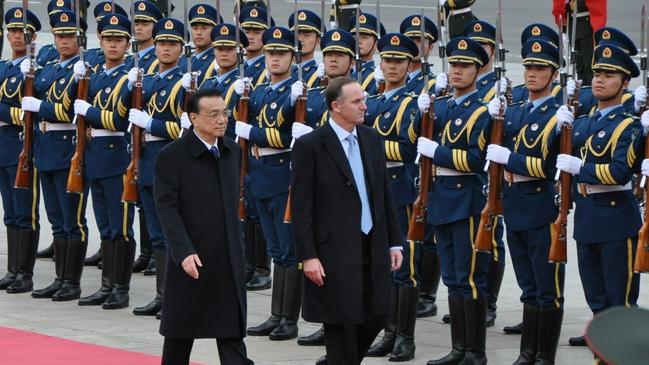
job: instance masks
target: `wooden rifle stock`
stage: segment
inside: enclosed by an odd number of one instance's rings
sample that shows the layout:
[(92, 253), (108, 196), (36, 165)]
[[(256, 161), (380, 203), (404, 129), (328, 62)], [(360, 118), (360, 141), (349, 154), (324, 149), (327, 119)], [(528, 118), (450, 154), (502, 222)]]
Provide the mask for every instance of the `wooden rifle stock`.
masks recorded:
[[(559, 195), (560, 199), (559, 214), (555, 221), (552, 224), (551, 244), (548, 256), (548, 261), (552, 263), (567, 263), (567, 242), (568, 238), (567, 233), (568, 217), (572, 205), (571, 192), (571, 183), (572, 177), (570, 173), (562, 171), (560, 174), (560, 190)], [(560, 154), (572, 154), (572, 126), (566, 125), (561, 127), (560, 146)]]
[[(239, 217), (241, 221), (245, 220), (246, 216), (244, 186), (245, 179), (248, 173), (249, 158), (248, 141), (239, 137), (238, 142), (240, 146), (242, 155), (241, 157), (240, 178), (239, 207)], [(249, 94), (249, 90), (247, 86), (243, 93), (239, 99), (237, 108), (239, 120), (245, 123), (248, 123)]]
[[(305, 87), (301, 96), (296, 100), (295, 109), (295, 123), (305, 123), (306, 117), (306, 107), (307, 97), (306, 93), (307, 91)], [(291, 223), (292, 219), (291, 212), (291, 191), (289, 185), (289, 194), (288, 198), (283, 219), (284, 223)]]
[[(76, 115), (76, 141), (75, 152), (71, 160), (71, 164), (68, 177), (66, 191), (70, 193), (82, 194), (84, 192), (83, 181), (84, 159), (86, 140), (86, 125), (85, 116), (80, 115)], [(87, 100), (88, 94), (88, 87), (90, 75), (90, 70), (88, 68), (84, 77), (80, 79), (78, 84), (77, 99)]]
[[(24, 112), (23, 125), (23, 147), (19, 155), (17, 171), (14, 183), (14, 187), (18, 189), (28, 189), (32, 187), (32, 177), (33, 151), (34, 133), (33, 112)], [(34, 76), (35, 78), (33, 67), (32, 68), (25, 78), (24, 84), (23, 97), (33, 96)]]
[[(647, 209), (647, 197), (649, 197), (649, 183), (645, 182), (644, 189), (644, 212), (643, 223), (639, 232), (636, 255), (634, 265), (634, 271), (640, 273), (645, 273), (649, 272), (649, 209)], [(645, 156), (649, 156), (649, 135), (645, 139)]]
[[(474, 246), (475, 251), (491, 253), (493, 248), (492, 239), (493, 241), (493, 232), (498, 215), (502, 214), (502, 203), (501, 194), (503, 170), (503, 166), (490, 161), (488, 171), (488, 190), (487, 201), (481, 213), (480, 220)], [(503, 135), (504, 113), (504, 107), (502, 104), (498, 116), (494, 118), (490, 136), (490, 144), (502, 145)]]
[[(139, 199), (138, 187), (137, 182), (139, 171), (139, 161), (141, 153), (143, 134), (141, 128), (133, 124), (132, 123), (131, 134), (131, 160), (127, 168), (124, 178), (124, 185), (122, 197), (122, 202), (131, 203), (137, 203)], [(132, 103), (132, 107), (135, 109), (142, 110), (142, 79), (140, 74), (137, 81), (133, 86)]]

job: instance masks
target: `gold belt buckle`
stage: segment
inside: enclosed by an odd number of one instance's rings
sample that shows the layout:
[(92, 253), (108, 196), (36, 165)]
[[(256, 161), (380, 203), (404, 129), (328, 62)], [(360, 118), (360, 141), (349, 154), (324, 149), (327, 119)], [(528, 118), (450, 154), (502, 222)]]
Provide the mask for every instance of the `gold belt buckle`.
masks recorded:
[(39, 125), (39, 129), (43, 134), (47, 132), (47, 126), (48, 122), (41, 122)]
[(88, 140), (92, 139), (92, 132), (93, 128), (86, 128), (86, 137)]
[(258, 160), (260, 156), (259, 151), (259, 147), (255, 145), (252, 150), (253, 150), (253, 154), (256, 159)]

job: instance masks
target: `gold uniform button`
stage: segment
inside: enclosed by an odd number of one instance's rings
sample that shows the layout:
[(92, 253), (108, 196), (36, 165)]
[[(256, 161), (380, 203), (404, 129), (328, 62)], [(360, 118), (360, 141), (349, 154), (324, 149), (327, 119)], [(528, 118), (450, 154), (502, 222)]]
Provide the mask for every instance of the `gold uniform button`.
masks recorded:
[(616, 205), (616, 201), (611, 201), (610, 204), (611, 206), (615, 206)]
[(110, 144), (109, 147), (110, 148), (114, 148), (114, 144)]
[(541, 192), (542, 188), (541, 190), (541, 187), (537, 187), (536, 190), (537, 192)]
[(462, 184), (459, 183), (455, 186), (459, 189), (462, 188)]
[(392, 175), (392, 179), (396, 179), (398, 177), (396, 175)]
[(285, 160), (281, 159), (280, 158), (279, 163), (283, 163), (284, 161)]
[(65, 134), (63, 137), (64, 140), (67, 140), (68, 138), (67, 134), (66, 136)]

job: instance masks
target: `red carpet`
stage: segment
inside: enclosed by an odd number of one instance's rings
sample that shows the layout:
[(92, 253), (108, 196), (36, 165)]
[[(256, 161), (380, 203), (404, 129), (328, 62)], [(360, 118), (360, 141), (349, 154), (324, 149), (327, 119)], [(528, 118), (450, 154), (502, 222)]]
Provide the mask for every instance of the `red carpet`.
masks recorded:
[(0, 327), (0, 363), (5, 364), (38, 365), (73, 365), (77, 364), (90, 365), (160, 365), (160, 357), (146, 354), (128, 351), (97, 345), (84, 343), (5, 327)]

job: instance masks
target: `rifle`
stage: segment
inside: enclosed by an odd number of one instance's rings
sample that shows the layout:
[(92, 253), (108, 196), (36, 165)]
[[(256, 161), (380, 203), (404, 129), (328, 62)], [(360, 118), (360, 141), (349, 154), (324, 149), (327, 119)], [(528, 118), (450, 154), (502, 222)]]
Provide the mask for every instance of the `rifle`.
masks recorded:
[[(417, 184), (419, 188), (418, 196), (413, 204), (413, 210), (409, 222), (407, 237), (407, 241), (420, 242), (425, 242), (425, 231), (428, 201), (428, 195), (432, 178), (432, 159), (424, 156), (419, 156), (419, 175), (417, 179)], [(427, 112), (422, 115), (421, 126), (421, 135), (426, 138), (433, 140), (433, 129), (435, 117), (434, 112), (434, 97)], [(428, 58), (423, 56), (424, 44), (423, 40), (425, 31), (424, 26), (424, 11), (422, 8), (422, 17), (420, 40), (420, 52), (422, 52), (422, 72), (424, 76), (424, 85), (423, 92), (428, 93)]]
[[(187, 106), (190, 96), (196, 91), (197, 87), (197, 81), (198, 75), (192, 72), (192, 62), (193, 54), (192, 56), (191, 35), (191, 30), (187, 30), (185, 34), (184, 54), (187, 61), (187, 73), (191, 75), (190, 87), (187, 91), (184, 96), (184, 110), (187, 110)], [(189, 26), (189, 22), (187, 6), (187, 0), (184, 0), (184, 19), (187, 23)]]
[(356, 4), (355, 13), (355, 25), (356, 23), (355, 36), (356, 40), (355, 45), (355, 64), (357, 80), (358, 84), (362, 84), (362, 60), (360, 54), (360, 49), (359, 45), (360, 37), (360, 4)]
[[(568, 216), (572, 207), (571, 190), (571, 183), (572, 177), (570, 173), (557, 170), (556, 180), (560, 177), (559, 193), (556, 199), (556, 204), (559, 205), (559, 213), (557, 218), (552, 224), (552, 233), (551, 244), (548, 256), (548, 261), (552, 263), (567, 263), (567, 234)], [(572, 154), (572, 125), (563, 125), (561, 128), (560, 145), (560, 154)], [(562, 87), (564, 90), (567, 82), (567, 72), (563, 57), (564, 47), (562, 35), (559, 42), (560, 65), (562, 65), (560, 78)], [(563, 92), (563, 105), (570, 105), (566, 92)], [(559, 15), (559, 24), (562, 23), (562, 15)], [(561, 24), (559, 30), (561, 35)]]
[[(487, 162), (484, 169), (488, 171), (487, 194), (487, 201), (485, 206), (481, 213), (480, 221), (474, 247), (475, 251), (491, 253), (493, 247), (492, 242), (496, 218), (502, 214), (502, 199), (501, 194), (502, 188), (503, 166), (499, 164)], [(505, 67), (505, 54), (507, 51), (504, 47), (502, 33), (502, 0), (499, 0), (497, 14), (497, 18), (496, 35), (498, 62), (495, 68), (496, 78), (496, 97), (500, 102), (500, 109), (498, 114), (492, 122), (490, 138), (490, 144), (494, 144), (501, 145), (503, 140), (503, 131), (505, 107), (504, 103), (500, 99), (504, 92), (501, 89), (500, 79), (504, 77), (506, 72)]]
[[(321, 0), (321, 26), (320, 30), (321, 34), (321, 37), (324, 37), (326, 31), (325, 26), (325, 0)], [(320, 80), (319, 85), (321, 87), (325, 87), (328, 85), (329, 79), (326, 74), (326, 71), (324, 77)]]
[[(448, 28), (446, 25), (446, 10), (444, 6), (438, 6), (437, 11), (438, 9), (438, 28), (440, 32), (438, 43), (439, 57), (442, 62), (442, 73), (448, 74), (448, 64), (446, 61), (446, 45), (448, 41)], [(441, 92), (440, 96), (446, 96), (450, 91), (450, 85), (447, 85), (446, 89)]]
[[(124, 178), (124, 186), (121, 201), (127, 203), (137, 203), (139, 199), (137, 180), (139, 173), (139, 162), (143, 141), (143, 137), (142, 128), (131, 123), (131, 143), (129, 147), (131, 155), (131, 160), (126, 170)], [(142, 83), (143, 73), (139, 66), (139, 61), (138, 44), (135, 38), (134, 20), (131, 24), (132, 37), (131, 42), (134, 61), (134, 67), (138, 69), (138, 76), (132, 90), (132, 108), (142, 110)], [(134, 19), (134, 0), (131, 5), (131, 19)]]
[[(34, 118), (32, 112), (24, 112), (22, 137), (23, 141), (23, 147), (20, 153), (18, 161), (18, 166), (14, 183), (14, 187), (18, 189), (28, 189), (32, 187), (32, 174), (34, 131)], [(35, 75), (35, 45), (32, 41), (32, 35), (27, 26), (27, 22), (28, 0), (23, 0), (23, 32), (25, 45), (27, 46), (28, 58), (30, 61), (30, 70), (25, 76), (23, 94), (24, 97), (33, 96), (34, 92), (33, 88)]]
[[(642, 200), (643, 214), (643, 223), (639, 232), (636, 256), (634, 264), (634, 271), (640, 273), (645, 273), (649, 272), (649, 212), (647, 209), (647, 199), (649, 196), (649, 184), (646, 184), (646, 178), (643, 174), (639, 185), (640, 189), (644, 191), (644, 199)], [(641, 62), (642, 75), (645, 86), (649, 86), (649, 81), (647, 78), (647, 48), (646, 19), (646, 9), (647, 1), (645, 0), (642, 7), (641, 36), (641, 41), (640, 45), (642, 49)], [(645, 156), (649, 156), (649, 135), (645, 139)], [(640, 109), (640, 115), (646, 111), (649, 103), (647, 103)]]
[(218, 23), (220, 21), (221, 17), (221, 11), (220, 0), (216, 0), (216, 22)]
[[(641, 36), (640, 45), (642, 53), (640, 60), (640, 68), (642, 71), (642, 78), (645, 88), (649, 87), (649, 81), (647, 78), (647, 62), (646, 35), (645, 31), (646, 25), (646, 0), (644, 1), (641, 13)], [(643, 174), (637, 174), (634, 189), (634, 194), (640, 203), (642, 209), (646, 209), (646, 203), (643, 194), (644, 186), (646, 178)], [(649, 109), (649, 97), (639, 111), (638, 116), (641, 117), (644, 112)], [(646, 159), (648, 155), (645, 154)]]
[[(376, 43), (377, 45), (381, 37), (381, 31), (380, 33), (381, 27), (380, 4), (380, 0), (377, 0), (376, 7), (376, 20), (377, 22), (376, 26), (377, 38)], [(385, 80), (383, 80), (379, 83), (377, 91), (379, 94), (383, 94), (385, 91), (386, 85)], [(361, 24), (357, 24), (358, 27)], [(422, 17), (422, 21), (423, 23), (423, 19)]]
[[(239, 208), (239, 217), (242, 222), (246, 217), (245, 203), (244, 182), (248, 172), (249, 152), (248, 145), (248, 141), (239, 137), (238, 142), (240, 146), (242, 154), (241, 158), (240, 177)], [(244, 50), (240, 42), (240, 6), (238, 1), (235, 6), (235, 10), (236, 28), (235, 32), (237, 52), (237, 60), (239, 71), (239, 78), (244, 81)], [(238, 118), (241, 122), (248, 123), (249, 99), (249, 88), (247, 83), (243, 93), (239, 99), (237, 104)]]
[[(87, 131), (86, 126), (85, 116), (79, 115), (75, 115), (76, 124), (75, 152), (72, 158), (67, 182), (66, 191), (69, 193), (84, 194), (83, 182), (84, 156), (86, 141), (86, 135)], [(82, 33), (80, 25), (79, 0), (75, 0), (75, 13), (77, 32), (77, 40), (79, 47), (80, 57), (80, 61), (84, 63), (84, 57), (86, 42), (86, 35)], [(90, 75), (90, 67), (86, 64), (86, 74), (78, 82), (77, 99), (87, 100), (88, 96), (88, 90)]]

